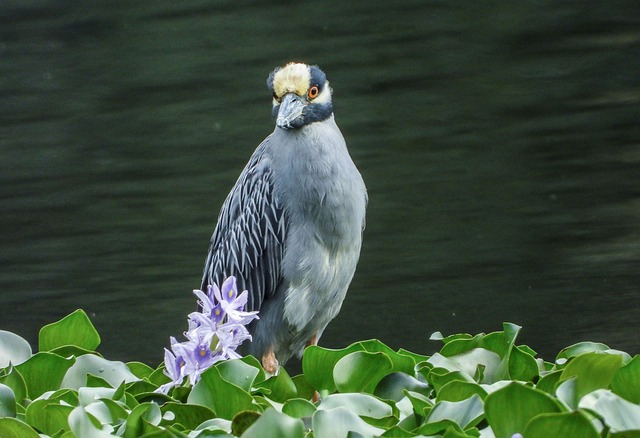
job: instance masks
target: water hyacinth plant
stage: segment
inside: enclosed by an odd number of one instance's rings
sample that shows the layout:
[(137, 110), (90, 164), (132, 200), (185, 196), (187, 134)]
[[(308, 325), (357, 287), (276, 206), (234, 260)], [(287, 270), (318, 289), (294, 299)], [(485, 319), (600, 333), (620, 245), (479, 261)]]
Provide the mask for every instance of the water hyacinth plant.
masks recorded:
[(165, 368), (164, 373), (172, 380), (168, 383), (160, 386), (156, 391), (167, 394), (172, 387), (182, 384), (187, 377), (190, 384), (195, 386), (203, 372), (217, 362), (228, 359), (236, 359), (241, 357), (235, 350), (244, 342), (252, 339), (245, 325), (258, 318), (258, 311), (250, 312), (245, 311), (249, 293), (245, 290), (238, 295), (237, 280), (233, 275), (225, 280), (220, 288), (216, 285), (208, 285), (206, 294), (203, 290), (193, 290), (194, 294), (198, 297), (198, 305), (201, 310), (188, 315), (188, 329), (185, 333), (186, 341), (178, 342), (174, 337), (170, 338), (171, 350), (165, 348), (164, 364)]

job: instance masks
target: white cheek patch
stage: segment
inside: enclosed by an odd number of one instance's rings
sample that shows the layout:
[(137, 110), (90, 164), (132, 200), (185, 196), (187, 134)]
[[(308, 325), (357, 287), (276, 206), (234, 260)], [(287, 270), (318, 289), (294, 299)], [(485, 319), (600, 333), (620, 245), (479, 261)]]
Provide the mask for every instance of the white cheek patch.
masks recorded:
[(316, 98), (312, 100), (315, 104), (316, 103), (322, 104), (331, 102), (331, 89), (327, 80), (322, 90)]

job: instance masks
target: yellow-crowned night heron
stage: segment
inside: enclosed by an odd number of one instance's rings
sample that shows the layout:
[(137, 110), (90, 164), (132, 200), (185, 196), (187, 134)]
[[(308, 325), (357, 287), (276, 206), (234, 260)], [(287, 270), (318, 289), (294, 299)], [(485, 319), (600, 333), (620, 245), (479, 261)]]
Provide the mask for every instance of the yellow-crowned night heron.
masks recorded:
[(276, 120), (275, 130), (258, 146), (223, 204), (211, 241), (203, 272), (202, 289), (213, 283), (219, 284), (231, 274), (237, 277), (239, 290), (249, 290), (248, 311), (259, 310), (259, 318), (248, 327), (253, 339), (245, 351), (261, 359), (265, 370), (273, 373), (294, 354), (300, 356), (305, 345), (316, 344), (327, 325), (339, 312), (355, 270), (360, 252), (367, 200), (366, 190), (362, 177), (351, 159), (343, 137), (334, 120), (330, 87), (325, 75), (318, 67), (299, 63), (290, 63), (274, 70), (268, 77), (267, 84), (273, 93), (273, 114)]

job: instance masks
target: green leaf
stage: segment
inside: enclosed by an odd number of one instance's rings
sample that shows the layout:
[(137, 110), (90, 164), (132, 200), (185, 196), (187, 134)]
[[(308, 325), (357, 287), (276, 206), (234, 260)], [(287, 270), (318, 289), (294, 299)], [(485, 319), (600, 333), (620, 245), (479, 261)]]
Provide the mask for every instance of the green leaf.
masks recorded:
[(245, 431), (257, 421), (261, 414), (255, 411), (242, 411), (235, 415), (231, 423), (231, 434), (235, 436), (242, 436)]
[(483, 379), (478, 383), (492, 383), (497, 380), (495, 377), (499, 369), (501, 362), (500, 356), (494, 352), (483, 348), (475, 348), (455, 356), (445, 357), (438, 353), (432, 355), (428, 362), (435, 367), (444, 368), (450, 371), (459, 371), (465, 374), (472, 379), (480, 366), (484, 367)]
[(611, 384), (611, 388), (613, 392), (630, 401), (637, 404), (640, 404), (640, 355), (636, 355), (633, 359), (618, 370), (613, 377)]
[(570, 412), (543, 414), (539, 415), (531, 420), (524, 431), (524, 436), (528, 438), (570, 437), (591, 438), (597, 438), (601, 436), (590, 420), (582, 413), (578, 411)]
[(392, 371), (393, 365), (390, 359), (383, 353), (371, 353), (363, 351), (358, 351), (349, 354), (340, 359), (336, 364), (333, 370), (333, 376), (337, 389), (341, 392), (365, 392), (372, 393), (381, 379)]
[(0, 418), (5, 417), (16, 417), (16, 399), (15, 395), (13, 391), (10, 387), (0, 383)]
[(530, 382), (537, 380), (539, 373), (538, 365), (534, 357), (533, 357), (518, 346), (513, 346), (508, 361), (509, 379)]
[(523, 432), (528, 422), (537, 415), (545, 413), (556, 413), (561, 411), (559, 403), (545, 392), (514, 382), (488, 395), (485, 399), (485, 416), (494, 433), (497, 438), (509, 438), (514, 434)]
[(372, 353), (384, 353), (390, 360), (392, 364), (392, 372), (402, 372), (408, 374), (413, 374), (416, 362), (412, 356), (400, 353), (395, 351), (377, 339), (373, 339), (371, 340), (362, 341), (358, 343), (363, 347), (365, 351)]
[(40, 399), (33, 402), (27, 406), (25, 414), (25, 419), (30, 425), (48, 435), (53, 435), (61, 431), (69, 431), (68, 418), (74, 407), (72, 406), (59, 404), (58, 400), (44, 399)]
[(40, 330), (39, 337), (39, 351), (48, 351), (60, 347), (68, 345), (73, 345), (88, 350), (92, 351), (96, 349), (100, 343), (100, 337), (87, 315), (83, 310), (78, 309), (64, 318), (57, 322), (46, 325)]
[(369, 417), (378, 419), (393, 416), (393, 410), (391, 406), (373, 396), (366, 394), (352, 393), (346, 394), (332, 394), (323, 399), (318, 408), (320, 410), (330, 410), (338, 407), (342, 407), (359, 416)]
[(19, 420), (12, 418), (6, 417), (8, 418), (0, 418), (0, 436), (4, 438), (40, 438), (40, 436), (35, 430), (25, 423)]
[(135, 438), (140, 437), (144, 434), (158, 430), (158, 426), (162, 419), (162, 414), (159, 406), (155, 403), (144, 403), (135, 407), (131, 412), (126, 420), (126, 426), (124, 434), (124, 438)]
[(483, 401), (476, 393), (469, 398), (465, 400), (455, 402), (443, 401), (438, 402), (430, 412), (426, 419), (426, 423), (431, 423), (446, 420), (450, 420), (456, 423), (463, 429), (471, 426), (475, 426), (483, 417)]
[(113, 438), (113, 435), (107, 432), (103, 431), (99, 423), (87, 413), (83, 407), (79, 406), (72, 410), (68, 418), (68, 422), (71, 430), (76, 437), (107, 438)]
[(132, 362), (127, 362), (126, 364), (128, 368), (134, 375), (140, 379), (148, 378), (155, 370), (151, 367), (141, 362), (134, 361)]
[[(299, 438), (303, 438), (305, 435), (304, 425), (302, 421), (279, 412), (274, 409), (267, 409), (242, 435), (243, 438), (279, 438), (284, 437)], [(318, 437), (317, 433), (315, 436)]]
[[(206, 407), (200, 405), (171, 402), (167, 402), (161, 406), (161, 411), (163, 415), (163, 420), (162, 425), (166, 425), (176, 423), (181, 424), (190, 430), (194, 430), (205, 421), (215, 416), (213, 411)], [(169, 411), (173, 414), (173, 419), (169, 420), (165, 420), (166, 415)]]
[(480, 386), (479, 384), (457, 380), (453, 380), (442, 387), (438, 393), (437, 397), (437, 401), (448, 401), (455, 402), (464, 400), (474, 395), (478, 395), (483, 401), (487, 395), (487, 391)]
[(596, 352), (594, 353), (585, 353), (575, 357), (566, 365), (560, 378), (560, 382), (576, 377), (576, 401), (580, 399), (585, 395), (597, 389), (608, 388), (614, 376), (622, 366), (622, 355)]
[(551, 395), (554, 395), (556, 390), (557, 385), (562, 374), (562, 370), (558, 370), (547, 374), (546, 373), (543, 377), (542, 376), (535, 387)]
[(561, 350), (556, 357), (557, 363), (560, 359), (560, 363), (576, 356), (587, 353), (596, 352), (602, 352), (610, 349), (608, 346), (604, 344), (595, 342), (579, 342)]
[(215, 366), (223, 379), (230, 383), (234, 384), (247, 392), (251, 391), (255, 378), (259, 373), (259, 369), (244, 362), (243, 360), (236, 359), (218, 362)]
[(640, 405), (632, 403), (615, 394), (609, 390), (604, 389), (600, 389), (590, 393), (581, 400), (579, 406), (580, 408), (590, 410), (599, 416), (610, 427), (612, 432), (640, 430)]
[(297, 390), (295, 384), (286, 371), (284, 367), (281, 367), (277, 375), (272, 376), (268, 379), (256, 385), (257, 388), (261, 388), (268, 391), (268, 397), (276, 402), (283, 403), (289, 399), (297, 396)]
[(433, 400), (423, 394), (411, 391), (404, 391), (411, 404), (415, 413), (420, 416), (426, 416), (431, 409), (433, 408), (434, 402)]
[(384, 430), (370, 425), (354, 413), (343, 407), (338, 407), (330, 410), (319, 410), (315, 412), (312, 418), (312, 427), (314, 434), (314, 438), (327, 438), (346, 437), (349, 432), (366, 436), (375, 436), (383, 434)]
[[(253, 403), (253, 397), (247, 392), (238, 386), (223, 379), (217, 367), (211, 367), (202, 374), (201, 379), (193, 388), (187, 399), (188, 403), (204, 406), (214, 411), (218, 417), (230, 420), (239, 412), (245, 410), (255, 411), (259, 410), (258, 406)], [(219, 396), (224, 393), (224, 397)]]
[(28, 359), (32, 356), (32, 351), (31, 347), (27, 341), (21, 337), (11, 332), (0, 330), (0, 369), (8, 366), (11, 364), (16, 365), (20, 364)]
[(27, 391), (26, 384), (23, 377), (20, 373), (15, 367), (11, 367), (8, 373), (0, 377), (0, 383), (1, 383), (9, 387), (13, 392), (15, 396), (16, 402), (19, 404), (24, 404), (23, 400), (27, 398)]
[(113, 388), (117, 388), (123, 382), (133, 382), (139, 380), (128, 368), (123, 362), (117, 361), (111, 361), (92, 354), (87, 354), (77, 358), (74, 364), (67, 371), (62, 382), (62, 386), (67, 388), (76, 389), (87, 385), (87, 375), (90, 374), (101, 378), (108, 382)]
[(302, 364), (303, 374), (307, 383), (308, 383), (315, 389), (321, 392), (328, 394), (336, 391), (336, 385), (333, 378), (333, 371), (337, 362), (344, 357), (353, 352), (362, 351), (363, 347), (356, 343), (344, 349), (336, 350), (328, 349), (313, 345), (306, 348), (302, 358)]
[(282, 409), (282, 412), (294, 418), (298, 418), (311, 417), (315, 412), (317, 410), (315, 405), (306, 399), (298, 398), (293, 398), (284, 402)]
[(24, 379), (27, 389), (27, 397), (32, 400), (38, 397), (47, 391), (59, 389), (64, 376), (67, 371), (74, 363), (74, 359), (67, 359), (51, 353), (45, 352), (39, 352), (31, 357), (30, 359), (16, 367)]
[(401, 372), (394, 372), (384, 377), (378, 384), (375, 390), (374, 395), (380, 398), (397, 401), (401, 400), (405, 396), (404, 389), (409, 390), (427, 395), (432, 391), (429, 385), (419, 380), (414, 377)]

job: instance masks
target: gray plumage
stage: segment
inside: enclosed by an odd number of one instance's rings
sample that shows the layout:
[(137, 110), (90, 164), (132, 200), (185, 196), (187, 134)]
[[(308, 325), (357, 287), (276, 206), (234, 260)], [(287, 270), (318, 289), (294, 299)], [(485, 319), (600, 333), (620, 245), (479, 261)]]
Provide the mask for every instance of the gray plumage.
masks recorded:
[(248, 310), (259, 310), (260, 319), (251, 323), (249, 329), (254, 339), (244, 351), (262, 359), (271, 351), (282, 365), (294, 354), (300, 355), (305, 345), (318, 339), (328, 324), (339, 312), (355, 270), (360, 252), (367, 200), (365, 185), (349, 154), (343, 137), (333, 118), (330, 88), (320, 69), (302, 64), (289, 64), (270, 75), (269, 85), (274, 92), (274, 114), (277, 118), (276, 129), (257, 148), (222, 206), (206, 259), (202, 283), (203, 290), (210, 283), (220, 284), (229, 274), (237, 277), (239, 290), (249, 290)]

